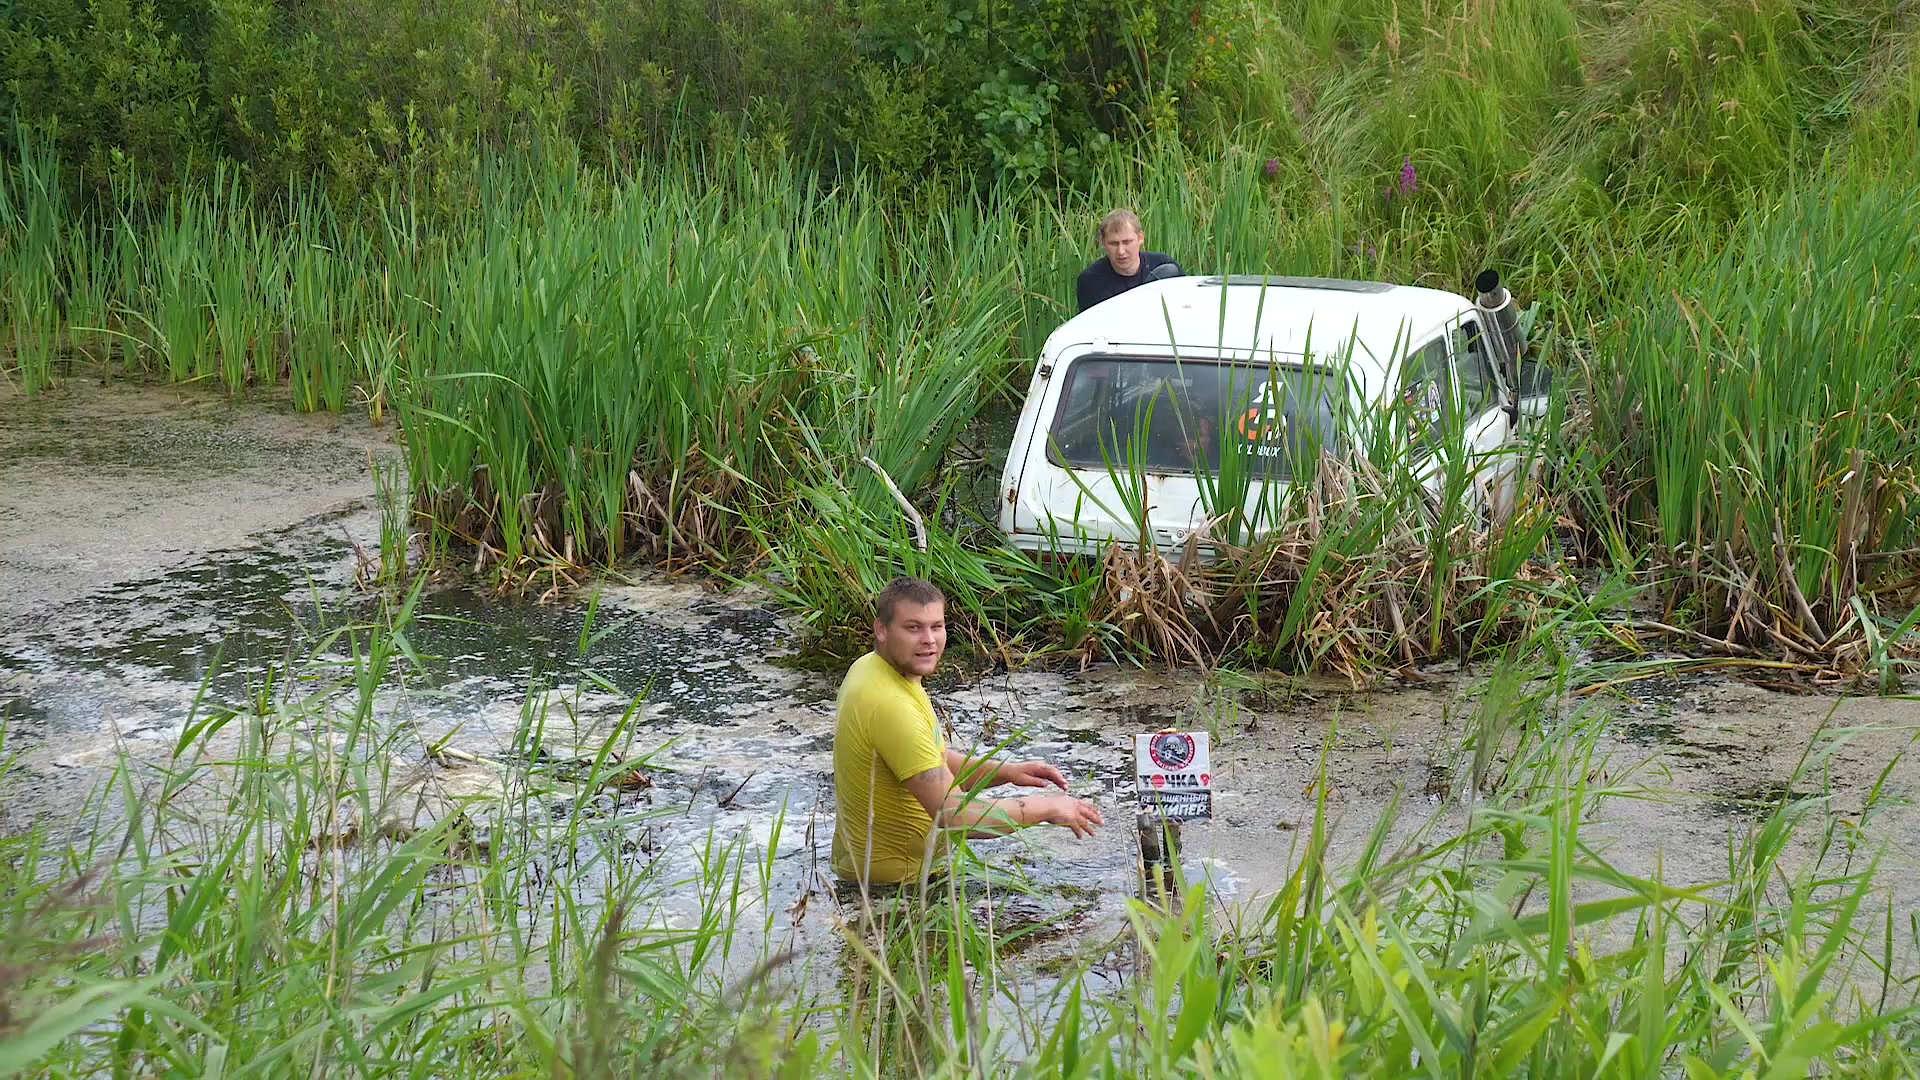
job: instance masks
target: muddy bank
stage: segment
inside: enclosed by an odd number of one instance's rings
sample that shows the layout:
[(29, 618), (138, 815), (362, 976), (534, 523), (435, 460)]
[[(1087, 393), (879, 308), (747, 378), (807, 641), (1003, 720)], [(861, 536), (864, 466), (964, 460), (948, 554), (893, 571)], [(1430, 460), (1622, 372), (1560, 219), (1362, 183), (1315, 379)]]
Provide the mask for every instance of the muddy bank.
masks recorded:
[(179, 567), (208, 552), (245, 544), (263, 532), (364, 503), (372, 496), (367, 455), (392, 453), (391, 430), (374, 429), (354, 417), (304, 415), (264, 404), (238, 405), (203, 388), (70, 379), (40, 395), (25, 398), (15, 386), (0, 384), (0, 623), (13, 623), (121, 582)]
[[(353, 582), (359, 554), (379, 533), (366, 454), (388, 452), (383, 435), (341, 420), (303, 418), (184, 391), (70, 385), (47, 398), (0, 404), (6, 508), (0, 535), (0, 702), (19, 761), (6, 802), (6, 827), (54, 819), (77, 838), (100, 825), (71, 817), (119, 760), (164, 763), (197, 701), (241, 703), (317, 652), (327, 660), (329, 631), (378, 611)], [(763, 904), (784, 946), (832, 942), (833, 903), (822, 885), (831, 830), (832, 678), (779, 662), (796, 645), (790, 622), (755, 596), (644, 573), (602, 582), (592, 623), (585, 596), (554, 606), (507, 603), (457, 588), (426, 595), (408, 635), (418, 655), (380, 694), (381, 721), (406, 735), (394, 744), (397, 786), (412, 794), (409, 824), (464, 808), (476, 815), (530, 775), (526, 733), (554, 761), (588, 753), (640, 703), (629, 746), (648, 758), (645, 787), (581, 793), (556, 785), (539, 796), (547, 810), (630, 823), (632, 842), (619, 857), (652, 862), (672, 888), (655, 916), (667, 922), (695, 917), (699, 876), (718, 843), (767, 860)], [(1287, 880), (1324, 788), (1338, 857), (1351, 857), (1382, 813), (1398, 808), (1390, 840), (1410, 843), (1457, 828), (1474, 809), (1471, 740), (1478, 680), (1450, 676), (1358, 694), (1333, 681), (1287, 680), (1224, 690), (1190, 675), (1106, 667), (1080, 674), (1029, 672), (939, 683), (935, 694), (957, 746), (995, 746), (1058, 762), (1111, 823), (1090, 842), (1045, 829), (976, 846), (1030, 881), (1019, 916), (1053, 931), (1032, 962), (1101, 947), (1119, 932), (1136, 879), (1126, 755), (1132, 733), (1170, 725), (1214, 731), (1218, 820), (1187, 831), (1187, 864), (1231, 907), (1255, 906)], [(1713, 676), (1651, 679), (1559, 703), (1565, 716), (1595, 715), (1594, 757), (1577, 763), (1595, 789), (1614, 789), (1583, 824), (1583, 837), (1625, 871), (1694, 884), (1724, 877), (1728, 850), (1763, 807), (1783, 796), (1827, 799), (1840, 814), (1856, 815), (1877, 784), (1888, 799), (1867, 834), (1892, 842), (1885, 882), (1903, 908), (1920, 901), (1920, 871), (1907, 847), (1920, 775), (1904, 754), (1920, 724), (1920, 702), (1784, 695)], [(1810, 771), (1800, 759), (1821, 729), (1844, 733)]]

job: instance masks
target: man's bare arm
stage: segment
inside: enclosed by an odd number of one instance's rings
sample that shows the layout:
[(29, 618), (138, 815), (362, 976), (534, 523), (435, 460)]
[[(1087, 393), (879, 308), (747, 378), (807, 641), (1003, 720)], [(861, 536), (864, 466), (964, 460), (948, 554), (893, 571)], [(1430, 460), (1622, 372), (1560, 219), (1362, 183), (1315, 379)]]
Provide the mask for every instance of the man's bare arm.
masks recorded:
[(946, 767), (952, 777), (958, 778), (958, 785), (968, 791), (976, 791), (1002, 783), (1000, 776), (1000, 764), (990, 757), (972, 758), (952, 748), (944, 751)]
[(971, 758), (955, 750), (947, 749), (945, 755), (947, 767), (966, 791), (973, 791), (1004, 784), (1026, 787), (1054, 786), (1064, 792), (1068, 789), (1065, 777), (1058, 768), (1040, 761), (1004, 762), (989, 757)]
[(1001, 836), (1017, 828), (1040, 824), (1057, 824), (1071, 829), (1079, 837), (1091, 836), (1093, 827), (1103, 822), (1098, 810), (1088, 803), (1065, 795), (1010, 798), (991, 798), (975, 796), (955, 784), (952, 768), (943, 765), (907, 779), (904, 783), (940, 828), (963, 831), (974, 837)]

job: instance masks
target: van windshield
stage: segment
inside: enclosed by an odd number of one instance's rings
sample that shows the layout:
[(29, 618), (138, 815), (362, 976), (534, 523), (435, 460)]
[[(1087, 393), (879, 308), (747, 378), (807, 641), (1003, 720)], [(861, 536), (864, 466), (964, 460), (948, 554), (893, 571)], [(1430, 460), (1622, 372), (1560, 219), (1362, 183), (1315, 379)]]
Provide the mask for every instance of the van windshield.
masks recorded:
[(1148, 470), (1166, 473), (1219, 472), (1223, 457), (1233, 455), (1250, 474), (1269, 479), (1288, 479), (1298, 466), (1317, 460), (1321, 449), (1338, 450), (1334, 377), (1324, 369), (1294, 365), (1093, 356), (1080, 357), (1072, 363), (1052, 431), (1051, 455), (1057, 464), (1075, 467), (1120, 468), (1137, 459)]

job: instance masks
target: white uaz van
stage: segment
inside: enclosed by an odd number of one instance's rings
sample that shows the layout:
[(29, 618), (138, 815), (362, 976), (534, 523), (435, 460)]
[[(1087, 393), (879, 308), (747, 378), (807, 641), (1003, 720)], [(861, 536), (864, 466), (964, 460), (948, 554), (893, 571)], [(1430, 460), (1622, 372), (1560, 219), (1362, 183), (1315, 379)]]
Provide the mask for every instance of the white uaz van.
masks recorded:
[[(1477, 280), (1478, 302), (1438, 290), (1330, 278), (1176, 277), (1148, 283), (1090, 308), (1057, 328), (1043, 348), (1011, 443), (1001, 486), (1000, 522), (1012, 545), (1034, 551), (1090, 554), (1112, 542), (1139, 543), (1144, 523), (1158, 547), (1172, 547), (1208, 528), (1207, 497), (1225, 475), (1252, 489), (1282, 485), (1318, 466), (1321, 452), (1365, 453), (1361, 427), (1398, 408), (1391, 438), (1401, 438), (1429, 495), (1440, 497), (1445, 485), (1440, 460), (1446, 447), (1472, 464), (1471, 495), (1490, 513), (1502, 512), (1517, 483), (1509, 448), (1521, 423), (1546, 411), (1543, 370), (1520, 362), (1525, 346), (1513, 301), (1491, 270)], [(1131, 483), (1145, 499), (1144, 522), (1135, 519), (1120, 488)], [(1524, 401), (1514, 388), (1520, 381), (1530, 384)]]

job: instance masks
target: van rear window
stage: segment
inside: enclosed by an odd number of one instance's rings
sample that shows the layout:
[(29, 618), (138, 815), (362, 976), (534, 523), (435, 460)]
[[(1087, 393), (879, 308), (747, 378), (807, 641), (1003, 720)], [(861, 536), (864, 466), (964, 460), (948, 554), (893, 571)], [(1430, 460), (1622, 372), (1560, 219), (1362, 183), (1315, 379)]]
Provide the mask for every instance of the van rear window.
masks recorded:
[(1164, 473), (1219, 472), (1222, 460), (1232, 456), (1255, 475), (1270, 479), (1291, 478), (1297, 465), (1316, 460), (1322, 448), (1337, 449), (1333, 377), (1323, 369), (1300, 366), (1094, 356), (1082, 356), (1072, 364), (1054, 423), (1050, 453), (1057, 465), (1097, 468), (1122, 467), (1137, 458), (1147, 470)]

